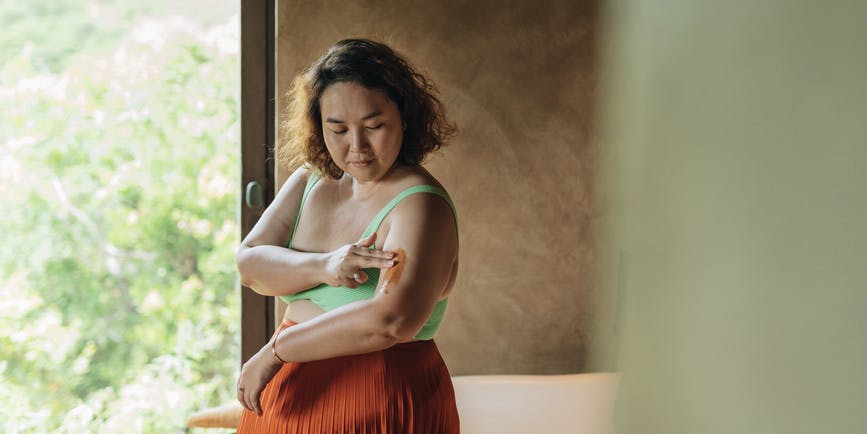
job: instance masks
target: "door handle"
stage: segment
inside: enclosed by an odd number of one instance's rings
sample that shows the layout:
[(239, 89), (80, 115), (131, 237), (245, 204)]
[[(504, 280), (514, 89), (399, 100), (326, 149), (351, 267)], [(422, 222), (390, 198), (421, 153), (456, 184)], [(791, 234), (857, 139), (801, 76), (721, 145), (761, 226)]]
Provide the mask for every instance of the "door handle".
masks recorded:
[(245, 203), (247, 207), (255, 209), (258, 208), (262, 208), (265, 206), (264, 199), (263, 189), (261, 184), (256, 181), (251, 181), (247, 183), (245, 191)]

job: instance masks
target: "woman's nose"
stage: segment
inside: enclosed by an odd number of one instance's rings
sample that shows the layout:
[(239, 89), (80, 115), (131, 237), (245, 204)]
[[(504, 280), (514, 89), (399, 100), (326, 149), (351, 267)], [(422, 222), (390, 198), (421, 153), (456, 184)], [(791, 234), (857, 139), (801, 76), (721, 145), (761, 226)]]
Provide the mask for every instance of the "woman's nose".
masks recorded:
[(357, 151), (366, 149), (369, 145), (367, 138), (362, 129), (352, 131), (350, 134), (349, 141), (350, 150)]

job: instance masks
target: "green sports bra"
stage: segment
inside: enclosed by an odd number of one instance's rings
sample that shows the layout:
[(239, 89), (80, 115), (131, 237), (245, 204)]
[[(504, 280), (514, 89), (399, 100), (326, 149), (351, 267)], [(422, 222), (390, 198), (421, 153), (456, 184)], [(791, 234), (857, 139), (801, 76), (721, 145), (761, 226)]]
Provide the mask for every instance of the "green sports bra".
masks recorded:
[[(309, 289), (279, 298), (288, 304), (296, 300), (310, 300), (324, 310), (328, 311), (353, 302), (373, 298), (379, 279), (380, 269), (376, 268), (364, 269), (368, 276), (368, 280), (354, 289), (342, 286), (336, 287), (322, 283)], [(393, 198), (374, 218), (368, 226), (361, 237), (366, 237), (378, 230), (382, 222), (392, 209), (398, 205), (404, 198), (417, 193), (430, 193), (438, 195), (447, 201), (452, 210), (457, 226), (457, 219), (454, 205), (446, 192), (440, 188), (428, 185), (418, 185), (406, 189)], [(447, 298), (437, 302), (429, 318), (422, 328), (414, 338), (418, 340), (429, 340), (433, 338), (437, 331), (442, 320), (447, 304)], [(308, 179), (297, 214), (296, 219), (287, 247), (291, 247), (305, 201), (313, 187), (321, 176), (318, 172), (313, 171)]]

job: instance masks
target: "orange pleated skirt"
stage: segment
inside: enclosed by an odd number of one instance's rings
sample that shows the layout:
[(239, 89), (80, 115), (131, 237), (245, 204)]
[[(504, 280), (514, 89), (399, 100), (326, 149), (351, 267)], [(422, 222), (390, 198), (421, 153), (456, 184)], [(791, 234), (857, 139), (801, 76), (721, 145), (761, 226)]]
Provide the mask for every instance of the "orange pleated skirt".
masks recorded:
[[(311, 362), (285, 364), (263, 390), (260, 400), (262, 416), (244, 409), (237, 431), (238, 434), (375, 434), (384, 433), (413, 434), (448, 434), (459, 433), (459, 421), (451, 377), (433, 340), (399, 344), (385, 350), (360, 355), (346, 356)], [(290, 322), (283, 322), (277, 332), (295, 324)]]

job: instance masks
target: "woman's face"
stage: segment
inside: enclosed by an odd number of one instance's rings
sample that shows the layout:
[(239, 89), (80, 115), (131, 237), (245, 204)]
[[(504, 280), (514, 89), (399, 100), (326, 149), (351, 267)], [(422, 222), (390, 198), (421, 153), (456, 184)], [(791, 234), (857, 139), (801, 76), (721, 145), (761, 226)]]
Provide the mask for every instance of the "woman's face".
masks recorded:
[(320, 105), (323, 135), (328, 152), (339, 168), (360, 182), (379, 180), (387, 173), (397, 159), (401, 148), (403, 135), (403, 124), (397, 105), (383, 91), (369, 89), (353, 82), (339, 82), (331, 85), (325, 89), (320, 98)]

